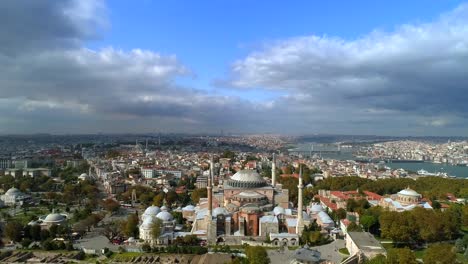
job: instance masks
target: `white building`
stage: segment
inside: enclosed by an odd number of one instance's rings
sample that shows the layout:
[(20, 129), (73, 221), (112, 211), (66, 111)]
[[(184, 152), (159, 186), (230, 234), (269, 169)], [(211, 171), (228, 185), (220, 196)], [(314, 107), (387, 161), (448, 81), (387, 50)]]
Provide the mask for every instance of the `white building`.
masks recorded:
[(24, 194), (19, 190), (18, 189), (13, 187), (14, 188), (10, 188), (4, 195), (0, 196), (0, 198), (6, 206), (13, 206), (17, 204), (22, 204), (24, 200), (25, 200), (30, 197), (29, 196)]
[[(157, 244), (168, 244), (174, 239), (174, 235), (175, 221), (165, 205), (160, 208), (156, 206), (149, 206), (145, 211), (141, 218), (141, 223), (139, 227), (139, 234), (141, 239), (148, 243), (152, 245)], [(159, 238), (154, 239), (152, 233), (152, 228), (156, 221), (160, 221), (161, 227), (161, 234)]]

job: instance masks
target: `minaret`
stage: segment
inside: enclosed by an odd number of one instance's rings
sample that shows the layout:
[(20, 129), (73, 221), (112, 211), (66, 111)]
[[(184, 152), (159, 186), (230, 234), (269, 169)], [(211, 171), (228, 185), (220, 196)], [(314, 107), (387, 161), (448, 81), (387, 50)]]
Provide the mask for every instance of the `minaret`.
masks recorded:
[(212, 186), (211, 177), (208, 178), (207, 190), (208, 204), (208, 209), (207, 216), (211, 221), (212, 211)]
[(274, 189), (276, 185), (276, 158), (275, 153), (273, 153), (272, 164), (272, 169), (271, 174), (272, 172), (272, 185)]
[(214, 166), (213, 157), (211, 154), (210, 159), (210, 170), (211, 184), (214, 185)]
[(298, 188), (298, 213), (296, 229), (296, 234), (300, 235), (302, 231), (303, 227), (304, 223), (303, 225), (303, 193), (302, 195), (303, 190), (302, 171), (302, 165), (300, 165), (299, 181)]

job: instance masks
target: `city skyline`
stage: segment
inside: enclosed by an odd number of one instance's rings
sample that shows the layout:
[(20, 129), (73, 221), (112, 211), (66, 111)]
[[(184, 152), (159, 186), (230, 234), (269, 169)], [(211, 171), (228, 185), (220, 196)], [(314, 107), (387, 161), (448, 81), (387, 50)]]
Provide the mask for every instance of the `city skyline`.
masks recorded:
[(197, 133), (216, 133), (222, 130), (234, 133), (274, 133), (291, 135), (312, 134), (350, 134), (412, 136), (462, 136), (468, 133), (466, 98), (468, 55), (468, 4), (459, 1), (370, 2), (325, 4), (302, 2), (288, 5), (266, 2), (251, 3), (244, 1), (189, 3), (178, 1), (163, 3), (148, 1), (71, 1), (4, 1), (0, 3), (0, 90), (0, 112), (0, 134), (20, 134), (47, 133), (55, 134), (176, 132)]

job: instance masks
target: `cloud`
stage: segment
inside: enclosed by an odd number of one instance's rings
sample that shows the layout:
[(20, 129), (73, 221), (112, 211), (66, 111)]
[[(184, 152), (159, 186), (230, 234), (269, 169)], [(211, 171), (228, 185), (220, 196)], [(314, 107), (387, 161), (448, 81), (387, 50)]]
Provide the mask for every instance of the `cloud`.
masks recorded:
[[(100, 49), (87, 48), (88, 41), (99, 39), (110, 26), (104, 1), (84, 0), (41, 1), (7, 0), (0, 2), (0, 34), (7, 37), (0, 38), (0, 112), (10, 114), (0, 119), (3, 132), (139, 132), (161, 130), (179, 132), (211, 132), (221, 130), (236, 132), (275, 132), (291, 134), (313, 133), (398, 134), (424, 134), (428, 132), (436, 134), (462, 134), (468, 131), (467, 81), (468, 71), (468, 5), (463, 5), (430, 23), (399, 26), (394, 32), (372, 32), (357, 39), (349, 40), (326, 36), (304, 36), (271, 42), (233, 63), (228, 78), (216, 82), (219, 90), (208, 90), (190, 86), (190, 79), (195, 77), (195, 70), (183, 64), (176, 55), (141, 49), (121, 50), (111, 46)], [(269, 92), (268, 99), (256, 98), (246, 99), (245, 89), (256, 90), (253, 95)], [(180, 78), (189, 79), (181, 86)]]
[(21, 53), (30, 52), (40, 49), (51, 49), (67, 47), (76, 47), (81, 45), (85, 40), (90, 39), (97, 38), (99, 29), (105, 29), (108, 24), (106, 18), (106, 10), (103, 0), (67, 0), (55, 1), (39, 0), (35, 1), (21, 0), (3, 0), (0, 4), (0, 36), (0, 53), (8, 55), (16, 55)]
[[(109, 47), (97, 50), (86, 48), (86, 41), (100, 37), (100, 31), (109, 26), (106, 16), (107, 11), (103, 1), (87, 0), (41, 1), (0, 1), (0, 34), (9, 38), (0, 38), (0, 99), (6, 109), (15, 117), (0, 121), (14, 131), (72, 132), (114, 131), (115, 130), (141, 132), (163, 127), (170, 132), (179, 129), (187, 130), (206, 131), (240, 120), (238, 114), (246, 113), (254, 108), (237, 98), (209, 94), (202, 90), (177, 84), (177, 78), (194, 78), (193, 71), (181, 63), (175, 55), (168, 55), (149, 50), (134, 49), (127, 51)], [(244, 108), (238, 110), (231, 106), (232, 102)]]
[[(263, 48), (252, 52), (248, 56), (233, 63), (231, 67), (229, 79), (216, 82), (220, 85), (226, 85), (238, 89), (254, 89), (277, 90), (285, 92), (292, 97), (296, 97), (294, 110), (306, 109), (315, 104), (318, 114), (325, 112), (319, 108), (334, 109), (336, 118), (352, 122), (363, 116), (369, 116), (370, 121), (385, 118), (400, 122), (400, 125), (432, 116), (447, 115), (466, 123), (468, 116), (467, 91), (468, 77), (468, 5), (462, 5), (452, 11), (442, 15), (435, 22), (400, 26), (392, 32), (375, 31), (355, 40), (345, 40), (337, 37), (321, 36), (306, 36), (287, 39), (265, 44)], [(431, 121), (432, 126), (443, 127), (452, 122)], [(407, 116), (406, 121), (402, 120), (401, 116)], [(385, 122), (381, 122), (381, 126), (386, 126)]]

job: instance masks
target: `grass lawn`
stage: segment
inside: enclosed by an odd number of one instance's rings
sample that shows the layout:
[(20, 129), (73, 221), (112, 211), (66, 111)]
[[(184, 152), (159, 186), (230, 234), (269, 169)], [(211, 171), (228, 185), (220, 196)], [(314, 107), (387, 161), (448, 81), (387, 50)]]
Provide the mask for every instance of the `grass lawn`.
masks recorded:
[(417, 259), (422, 259), (427, 249), (421, 249), (413, 251), (414, 252)]
[(457, 253), (457, 260), (462, 263), (464, 264), (468, 264), (468, 259), (466, 259), (462, 253)]
[(112, 257), (112, 259), (118, 260), (122, 260), (125, 261), (131, 259), (131, 258), (141, 256), (145, 254), (146, 253), (132, 252), (124, 252), (122, 253), (115, 253)]
[(349, 252), (347, 248), (340, 248), (339, 251), (339, 253), (346, 255), (349, 255)]

